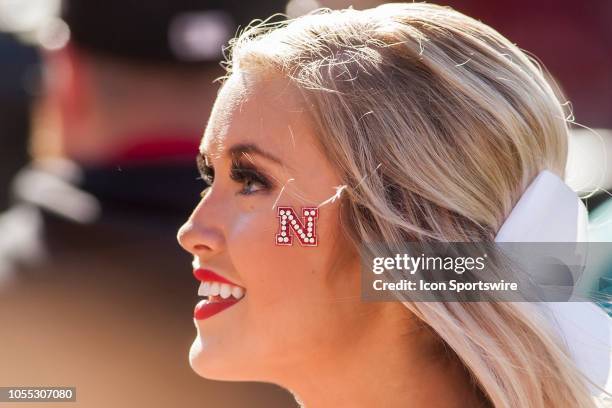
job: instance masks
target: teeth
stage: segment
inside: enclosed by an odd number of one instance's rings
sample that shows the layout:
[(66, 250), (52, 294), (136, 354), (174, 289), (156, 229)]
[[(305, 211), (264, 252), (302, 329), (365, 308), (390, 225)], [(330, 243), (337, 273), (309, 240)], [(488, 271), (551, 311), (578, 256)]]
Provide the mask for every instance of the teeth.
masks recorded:
[(234, 298), (239, 299), (243, 297), (244, 293), (243, 289), (242, 288), (237, 286), (233, 286), (232, 291), (231, 293)]
[(223, 299), (228, 299), (231, 295), (236, 299), (241, 299), (244, 295), (244, 288), (225, 283), (205, 281), (200, 283), (198, 291), (198, 296), (209, 296), (207, 297), (219, 296)]
[(231, 294), (232, 290), (229, 284), (228, 284), (225, 283), (220, 285), (220, 289), (219, 293), (220, 295), (223, 299), (227, 299)]
[(217, 282), (213, 282), (211, 285), (209, 293), (210, 296), (215, 296), (219, 295), (220, 288), (220, 284)]
[(208, 296), (210, 291), (210, 286), (211, 286), (210, 282), (202, 282), (199, 287), (198, 294), (200, 296)]

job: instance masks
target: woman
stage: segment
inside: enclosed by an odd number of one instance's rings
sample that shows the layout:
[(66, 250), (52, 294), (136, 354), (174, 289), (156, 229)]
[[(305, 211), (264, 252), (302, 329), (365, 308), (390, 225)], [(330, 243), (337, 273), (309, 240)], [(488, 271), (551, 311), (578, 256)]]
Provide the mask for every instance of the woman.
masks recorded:
[(449, 241), (491, 241), (530, 182), (544, 169), (563, 177), (566, 158), (568, 131), (564, 112), (552, 82), (547, 81), (540, 67), (492, 28), (450, 9), (426, 4), (386, 4), (370, 10), (321, 11), (275, 27), (253, 26), (233, 41), (227, 76), (215, 104), (202, 141), (198, 164), (208, 185), (192, 215), (179, 232), (179, 243), (194, 256), (195, 276), (202, 282), (199, 294), (209, 297), (195, 308), (195, 321), (198, 333), (190, 352), (190, 364), (200, 376), (219, 380), (272, 382), (288, 388), (305, 407), (594, 407), (585, 380), (552, 330), (543, 325), (535, 309), (523, 303), (393, 302), (363, 302), (360, 298), (360, 262), (358, 248), (362, 242)]

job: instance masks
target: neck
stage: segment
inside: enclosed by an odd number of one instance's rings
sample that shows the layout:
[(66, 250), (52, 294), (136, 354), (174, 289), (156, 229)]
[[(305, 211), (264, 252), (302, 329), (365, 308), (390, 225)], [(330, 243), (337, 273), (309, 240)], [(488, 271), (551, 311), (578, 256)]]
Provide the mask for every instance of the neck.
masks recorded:
[(293, 392), (298, 402), (305, 408), (329, 408), (341, 406), (360, 407), (382, 406), (390, 408), (409, 407), (414, 408), (438, 406), (442, 407), (479, 407), (484, 406), (464, 367), (452, 354), (445, 350), (440, 341), (426, 329), (409, 329), (421, 326), (413, 317), (411, 321), (401, 309), (408, 310), (400, 303), (386, 304), (385, 308), (403, 316), (403, 318), (381, 319), (394, 324), (369, 330), (365, 336), (348, 344), (339, 352), (318, 354), (316, 359), (310, 358), (310, 364), (280, 382)]

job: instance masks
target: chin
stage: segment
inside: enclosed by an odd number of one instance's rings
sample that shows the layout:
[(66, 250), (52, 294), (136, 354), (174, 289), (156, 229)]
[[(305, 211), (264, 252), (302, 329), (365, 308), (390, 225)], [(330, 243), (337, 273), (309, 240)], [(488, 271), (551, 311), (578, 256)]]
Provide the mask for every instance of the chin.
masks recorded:
[(232, 380), (232, 378), (228, 378), (228, 370), (230, 362), (220, 356), (208, 347), (204, 346), (201, 338), (199, 335), (194, 339), (189, 352), (189, 363), (193, 371), (201, 377), (213, 380)]
[(249, 381), (253, 379), (247, 378), (244, 365), (244, 361), (240, 362), (237, 355), (226, 348), (222, 342), (215, 345), (206, 342), (198, 333), (191, 346), (189, 352), (189, 362), (190, 366), (195, 373), (204, 378), (212, 380), (229, 381)]

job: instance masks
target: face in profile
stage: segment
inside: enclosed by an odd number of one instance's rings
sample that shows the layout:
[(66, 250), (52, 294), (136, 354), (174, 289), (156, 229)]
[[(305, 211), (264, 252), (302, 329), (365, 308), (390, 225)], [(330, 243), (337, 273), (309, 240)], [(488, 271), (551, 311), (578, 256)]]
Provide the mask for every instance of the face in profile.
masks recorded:
[(305, 370), (316, 361), (332, 358), (372, 328), (376, 316), (367, 312), (359, 297), (359, 261), (356, 253), (341, 234), (339, 200), (320, 206), (316, 226), (317, 246), (303, 246), (294, 235), (292, 245), (278, 246), (275, 241), (279, 226), (278, 207), (292, 207), (297, 213), (304, 207), (316, 207), (333, 196), (342, 181), (319, 148), (306, 109), (287, 82), (281, 79), (264, 79), (248, 73), (236, 72), (226, 81), (215, 104), (200, 147), (200, 169), (211, 185), (179, 233), (180, 244), (194, 256), (195, 275), (202, 281), (200, 294), (212, 294), (213, 304), (198, 304), (194, 320), (198, 333), (190, 351), (190, 364), (199, 375), (214, 379), (275, 381), (300, 367)]

